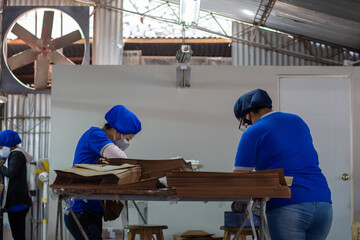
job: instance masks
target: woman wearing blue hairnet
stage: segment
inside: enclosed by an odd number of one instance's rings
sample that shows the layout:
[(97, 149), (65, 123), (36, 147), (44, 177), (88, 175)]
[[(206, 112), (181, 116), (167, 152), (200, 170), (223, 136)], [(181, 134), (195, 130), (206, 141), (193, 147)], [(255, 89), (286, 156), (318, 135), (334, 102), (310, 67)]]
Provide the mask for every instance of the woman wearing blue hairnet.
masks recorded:
[(318, 155), (313, 145), (310, 130), (304, 121), (298, 116), (290, 113), (272, 112), (272, 102), (265, 90), (256, 89), (241, 96), (236, 102), (234, 108), (235, 117), (240, 121), (240, 129), (244, 130), (237, 151), (234, 168), (234, 172), (283, 168), (285, 176), (293, 176), (293, 182), (291, 187), (291, 198), (273, 198), (268, 201), (266, 209), (270, 233), (273, 240), (325, 240), (330, 230), (333, 214), (332, 210), (331, 193), (325, 177), (319, 167)]
[(12, 236), (16, 240), (25, 240), (25, 218), (32, 204), (28, 188), (27, 179), (27, 172), (26, 163), (32, 162), (32, 158), (23, 148), (16, 146), (21, 143), (21, 139), (17, 133), (11, 130), (5, 130), (0, 132), (0, 146), (1, 150), (6, 147), (10, 148), (10, 153), (3, 166), (0, 166), (0, 173), (5, 177), (4, 182), (5, 187), (3, 193), (2, 206), (8, 213), (8, 215)]
[[(77, 145), (74, 158), (73, 165), (78, 164), (95, 164), (99, 158), (103, 157), (108, 158), (127, 158), (124, 150), (129, 146), (129, 142), (137, 133), (141, 131), (141, 124), (137, 116), (122, 105), (116, 105), (106, 113), (105, 118), (107, 122), (102, 129), (97, 127), (92, 127), (82, 135)], [(102, 225), (103, 209), (100, 203), (96, 200), (85, 200), (79, 199), (74, 201), (72, 208), (80, 223), (89, 239), (95, 240), (102, 239)], [(80, 230), (77, 226), (71, 214), (64, 214), (65, 225), (76, 240), (80, 239), (84, 239)]]

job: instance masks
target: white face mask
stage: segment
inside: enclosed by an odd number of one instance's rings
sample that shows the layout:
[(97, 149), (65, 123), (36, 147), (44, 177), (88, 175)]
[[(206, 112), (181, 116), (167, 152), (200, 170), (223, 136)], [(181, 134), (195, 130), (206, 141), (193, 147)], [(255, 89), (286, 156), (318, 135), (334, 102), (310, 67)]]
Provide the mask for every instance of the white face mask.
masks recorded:
[[(121, 135), (121, 139), (120, 140), (114, 140), (114, 144), (117, 145), (120, 149), (124, 151), (128, 148), (130, 144), (123, 136), (124, 135)], [(115, 139), (115, 135), (114, 138)]]
[(7, 158), (9, 156), (10, 152), (10, 148), (5, 146), (0, 150), (0, 158)]

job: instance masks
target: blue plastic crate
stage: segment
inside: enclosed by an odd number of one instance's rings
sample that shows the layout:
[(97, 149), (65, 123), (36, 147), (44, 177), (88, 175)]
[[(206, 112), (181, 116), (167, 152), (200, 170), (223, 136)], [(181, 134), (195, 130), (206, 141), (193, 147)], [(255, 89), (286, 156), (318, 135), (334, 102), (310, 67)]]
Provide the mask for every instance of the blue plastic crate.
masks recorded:
[[(224, 214), (224, 226), (233, 227), (237, 227), (241, 226), (241, 225), (245, 218), (246, 220), (246, 214), (240, 213), (239, 212), (225, 211)], [(260, 220), (258, 216), (254, 215), (254, 223), (255, 227), (259, 226), (260, 224)], [(251, 227), (250, 219), (245, 223), (244, 227)]]

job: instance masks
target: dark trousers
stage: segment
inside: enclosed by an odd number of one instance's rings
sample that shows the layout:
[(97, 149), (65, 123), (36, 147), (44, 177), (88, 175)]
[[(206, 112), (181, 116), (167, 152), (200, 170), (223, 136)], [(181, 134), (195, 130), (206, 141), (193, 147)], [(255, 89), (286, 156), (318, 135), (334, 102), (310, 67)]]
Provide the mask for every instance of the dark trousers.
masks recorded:
[(15, 240), (25, 240), (25, 230), (26, 216), (29, 210), (29, 208), (26, 208), (26, 209), (16, 212), (8, 212), (8, 216), (11, 230), (13, 239)]
[[(102, 220), (103, 214), (100, 212), (93, 211), (87, 210), (88, 211), (79, 212), (75, 212), (75, 214), (78, 219), (88, 238), (92, 240), (101, 240), (102, 238)], [(72, 235), (75, 239), (76, 240), (83, 240), (84, 238), (80, 230), (70, 212), (68, 215), (64, 214), (64, 221), (67, 228)]]

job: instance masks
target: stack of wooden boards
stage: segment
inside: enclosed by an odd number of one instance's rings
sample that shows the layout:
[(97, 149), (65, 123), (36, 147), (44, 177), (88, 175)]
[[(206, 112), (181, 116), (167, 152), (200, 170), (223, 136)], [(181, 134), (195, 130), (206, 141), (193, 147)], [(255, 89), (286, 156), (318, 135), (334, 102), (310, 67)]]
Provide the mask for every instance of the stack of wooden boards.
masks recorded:
[(264, 198), (268, 197), (275, 198), (290, 198), (291, 194), (284, 177), (283, 169), (276, 169), (274, 170), (269, 170), (245, 173), (206, 172), (174, 172), (166, 174), (168, 186), (176, 189), (177, 196), (181, 198), (220, 198), (224, 199), (229, 198)]
[(285, 180), (283, 170), (279, 169), (244, 173), (220, 172), (193, 172), (190, 163), (186, 163), (184, 159), (151, 160), (131, 159), (99, 159), (98, 164), (79, 164), (72, 168), (63, 170), (54, 170), (57, 174), (56, 181), (50, 186), (54, 189), (65, 189), (69, 192), (83, 193), (86, 192), (102, 194), (135, 194), (130, 190), (157, 190), (160, 185), (158, 178), (166, 176), (169, 189), (180, 198), (219, 198), (223, 199), (256, 198), (288, 198), (292, 196)]
[(62, 170), (55, 170), (57, 176), (54, 182), (50, 187), (54, 189), (65, 189), (69, 192), (86, 192), (110, 194), (124, 193), (124, 190), (156, 190), (160, 185), (158, 178), (164, 177), (168, 172), (175, 171), (191, 171), (191, 164), (186, 163), (184, 159), (151, 160), (129, 159), (117, 159), (99, 159), (98, 164), (78, 164), (74, 167)]
[(220, 237), (217, 237), (217, 236), (206, 232), (201, 230), (189, 230), (180, 235), (175, 235), (173, 236), (174, 240), (221, 240), (224, 238)]

